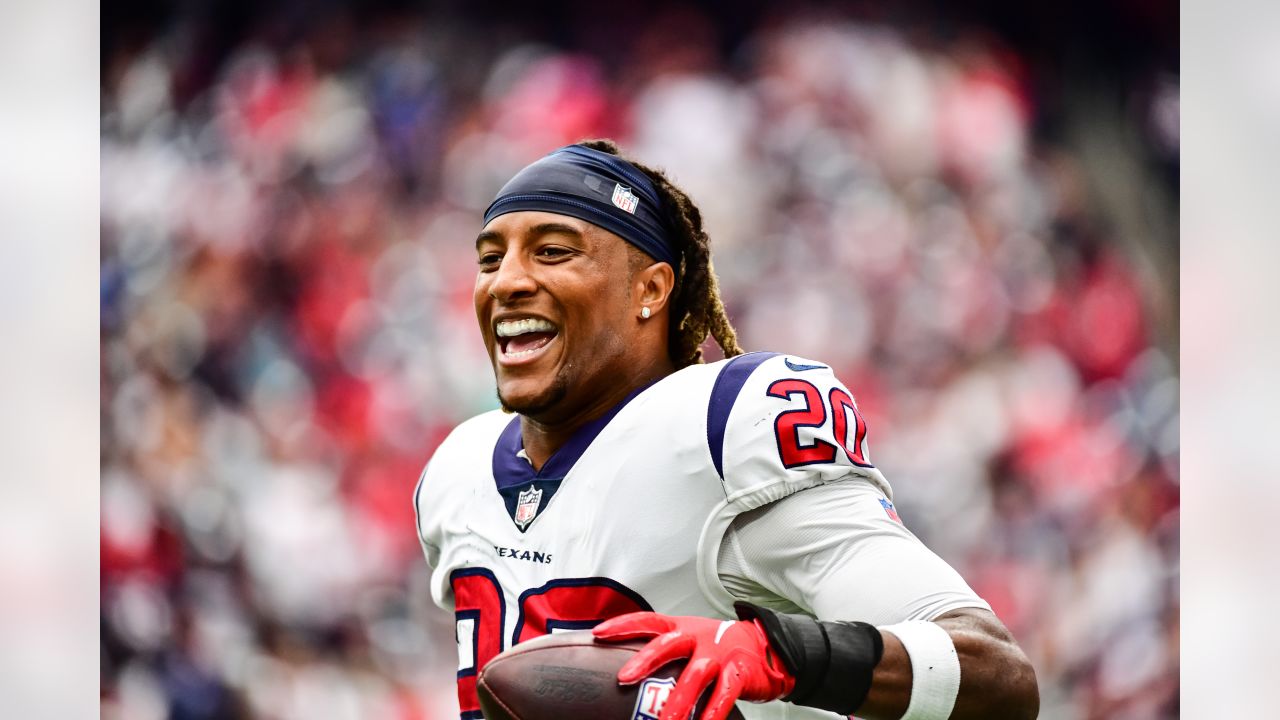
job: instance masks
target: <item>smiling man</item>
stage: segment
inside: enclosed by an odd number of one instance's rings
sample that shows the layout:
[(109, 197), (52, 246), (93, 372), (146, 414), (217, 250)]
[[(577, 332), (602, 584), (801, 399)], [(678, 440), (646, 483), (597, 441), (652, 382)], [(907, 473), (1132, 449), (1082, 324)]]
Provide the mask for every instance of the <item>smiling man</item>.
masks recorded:
[[(822, 362), (768, 352), (742, 354), (719, 298), (699, 211), (662, 173), (622, 158), (611, 142), (592, 141), (559, 149), (516, 174), (489, 206), (478, 238), (475, 306), (503, 408), (462, 423), (433, 455), (414, 493), (419, 533), (432, 573), (433, 598), (457, 617), (459, 703), (462, 718), (481, 717), (475, 688), (477, 670), (504, 648), (559, 629), (592, 628), (600, 641), (653, 638), (620, 672), (619, 682), (634, 683), (675, 658), (691, 658), (661, 712), (662, 720), (688, 717), (698, 696), (710, 692), (705, 718), (724, 718), (737, 699), (747, 718), (827, 718), (856, 713), (860, 718), (1028, 718), (1039, 709), (1034, 671), (1006, 629), (961, 577), (904, 528), (892, 506), (890, 485), (870, 461), (864, 422), (849, 391)], [(711, 335), (728, 359), (703, 364), (699, 347)]]

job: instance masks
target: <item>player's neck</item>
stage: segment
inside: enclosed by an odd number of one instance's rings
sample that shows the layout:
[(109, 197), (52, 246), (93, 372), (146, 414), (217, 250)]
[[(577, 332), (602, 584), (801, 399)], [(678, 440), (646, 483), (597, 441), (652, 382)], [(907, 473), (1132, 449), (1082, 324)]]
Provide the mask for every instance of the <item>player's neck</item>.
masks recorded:
[(545, 462), (579, 430), (588, 423), (601, 417), (622, 402), (635, 391), (651, 384), (674, 372), (674, 366), (664, 358), (662, 362), (652, 365), (628, 379), (620, 378), (608, 384), (608, 389), (598, 394), (589, 402), (566, 413), (544, 414), (537, 417), (521, 415), (521, 431), (525, 453), (535, 470), (540, 470)]

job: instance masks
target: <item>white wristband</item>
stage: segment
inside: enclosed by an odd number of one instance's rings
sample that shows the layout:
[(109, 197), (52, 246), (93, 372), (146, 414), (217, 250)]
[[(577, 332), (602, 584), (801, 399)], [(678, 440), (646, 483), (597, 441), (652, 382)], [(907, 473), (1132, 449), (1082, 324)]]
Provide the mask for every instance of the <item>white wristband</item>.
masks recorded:
[(909, 655), (912, 669), (912, 687), (909, 705), (901, 720), (946, 720), (950, 715), (959, 691), (961, 669), (953, 642), (946, 630), (934, 622), (924, 621), (909, 621), (877, 628), (892, 633), (901, 641)]

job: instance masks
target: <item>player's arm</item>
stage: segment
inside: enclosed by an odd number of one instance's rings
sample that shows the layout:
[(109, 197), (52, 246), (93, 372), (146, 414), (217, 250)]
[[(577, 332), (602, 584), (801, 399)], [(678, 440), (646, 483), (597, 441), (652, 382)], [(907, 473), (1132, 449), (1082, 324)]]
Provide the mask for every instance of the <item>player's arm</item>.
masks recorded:
[[(929, 720), (995, 718), (1018, 720), (1037, 717), (1040, 702), (1033, 669), (1007, 632), (989, 610), (958, 609), (933, 622), (922, 621), (907, 634), (904, 626), (877, 628), (868, 624), (816, 620), (804, 615), (779, 614), (759, 607), (740, 607), (744, 620), (732, 621), (633, 612), (595, 627), (596, 638), (609, 641), (651, 637), (651, 641), (619, 671), (620, 683), (636, 683), (675, 659), (689, 659), (660, 715), (660, 720), (687, 718), (700, 696), (710, 691), (702, 720), (724, 720), (737, 699), (760, 702), (778, 699), (870, 720)], [(909, 651), (896, 633), (901, 633), (912, 646)]]
[(990, 611), (975, 608), (957, 609), (934, 621), (920, 621), (879, 628), (863, 623), (819, 621), (804, 615), (787, 615), (749, 606), (739, 606), (741, 617), (757, 619), (767, 639), (796, 681), (792, 691), (782, 698), (794, 703), (857, 716), (866, 720), (1002, 718), (1036, 718), (1040, 702), (1033, 669), (1006, 629)]
[[(955, 651), (960, 669), (959, 688), (949, 718), (1034, 718), (1038, 715), (1039, 700), (1034, 669), (1005, 626), (989, 611), (976, 608), (965, 608), (951, 611), (933, 621), (947, 633)], [(901, 718), (912, 700), (914, 675), (911, 659), (903, 644), (891, 630), (880, 630), (884, 645), (884, 655), (874, 669), (869, 693), (857, 712), (859, 717), (871, 720)]]
[[(747, 605), (738, 606), (740, 616), (760, 619), (772, 644), (779, 647), (789, 670), (817, 686), (798, 685), (789, 700), (852, 713), (848, 705), (855, 702), (859, 718), (898, 718), (911, 706), (911, 717), (1034, 717), (1039, 707), (1034, 670), (1006, 628), (956, 572), (905, 528), (881, 490), (865, 480), (852, 479), (805, 490), (738, 517), (723, 541), (718, 561), (720, 579), (735, 596), (786, 609), (786, 601), (805, 612), (786, 615)], [(859, 688), (828, 672), (831, 687), (824, 692), (813, 668), (832, 667), (832, 662), (852, 669), (843, 676), (857, 675), (870, 666), (864, 698), (858, 698)], [(823, 655), (832, 638), (847, 639), (845, 651), (878, 645), (879, 652), (851, 652), (842, 657), (833, 643), (830, 658)], [(846, 692), (842, 700), (824, 699), (824, 694)]]
[[(754, 701), (777, 699), (864, 718), (1035, 718), (1039, 700), (1034, 671), (1010, 634), (958, 574), (890, 516), (881, 490), (862, 480), (852, 479), (804, 490), (738, 517), (722, 543), (718, 562), (720, 579), (733, 595), (762, 604), (736, 603), (739, 620), (730, 632), (717, 620), (646, 615), (615, 619), (597, 629), (601, 636), (656, 637), (635, 659), (626, 679), (643, 677), (675, 657), (694, 657), (668, 703), (675, 718), (709, 685)], [(707, 707), (727, 711), (728, 702)], [(760, 605), (797, 610), (783, 613)]]

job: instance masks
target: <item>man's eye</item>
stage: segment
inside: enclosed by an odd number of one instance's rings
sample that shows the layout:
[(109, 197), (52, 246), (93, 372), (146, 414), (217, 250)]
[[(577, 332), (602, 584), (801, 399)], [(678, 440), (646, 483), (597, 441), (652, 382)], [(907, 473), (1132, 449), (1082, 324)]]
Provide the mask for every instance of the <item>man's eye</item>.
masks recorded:
[(485, 253), (478, 257), (478, 264), (482, 267), (496, 266), (500, 262), (501, 256), (496, 253)]
[(539, 254), (545, 257), (557, 258), (566, 256), (570, 254), (570, 251), (564, 248), (556, 247), (545, 247), (540, 250)]

